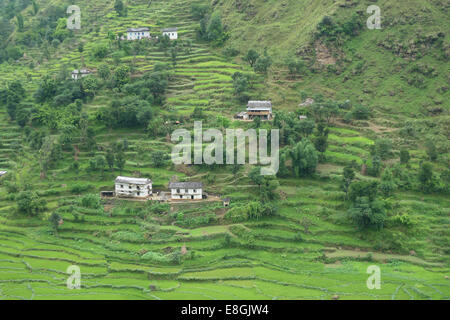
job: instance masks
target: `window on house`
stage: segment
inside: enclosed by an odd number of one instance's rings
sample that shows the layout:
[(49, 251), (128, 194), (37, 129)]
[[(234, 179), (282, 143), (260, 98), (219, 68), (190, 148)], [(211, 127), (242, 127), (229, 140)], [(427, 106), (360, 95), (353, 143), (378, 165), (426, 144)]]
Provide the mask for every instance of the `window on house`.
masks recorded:
[(122, 188), (125, 186), (121, 185), (119, 186)]
[(194, 189), (193, 192), (196, 193), (196, 189)]
[(137, 195), (140, 196), (140, 192), (137, 192)]
[(141, 187), (137, 186), (137, 190), (140, 190), (140, 188)]
[(180, 189), (177, 189), (177, 193), (180, 193)]

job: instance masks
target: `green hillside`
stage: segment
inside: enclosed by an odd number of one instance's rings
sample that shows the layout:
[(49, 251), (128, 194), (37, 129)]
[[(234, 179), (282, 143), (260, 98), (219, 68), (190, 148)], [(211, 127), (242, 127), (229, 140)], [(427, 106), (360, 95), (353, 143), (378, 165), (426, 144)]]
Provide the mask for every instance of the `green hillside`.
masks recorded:
[[(0, 171), (8, 171), (0, 180), (0, 299), (448, 299), (450, 295), (450, 273), (449, 129), (449, 4), (444, 1), (378, 1), (382, 14), (382, 30), (368, 30), (366, 9), (373, 1), (248, 0), (189, 1), (185, 0), (127, 0), (120, 9), (119, 1), (5, 0), (0, 5)], [(193, 129), (194, 121), (202, 121), (204, 128), (280, 129), (281, 165), (277, 176), (263, 178), (252, 165), (175, 165), (170, 161), (171, 133), (178, 128)], [(154, 190), (165, 190), (175, 175), (182, 181), (201, 181), (211, 200), (181, 204), (99, 198), (100, 191), (112, 190), (117, 175), (152, 178)], [(275, 116), (272, 122), (241, 122), (232, 117), (245, 109), (248, 100), (272, 100)], [(66, 8), (73, 3), (81, 8), (81, 30), (67, 30)], [(149, 27), (152, 40), (131, 41), (121, 40), (128, 28)], [(81, 290), (67, 289), (67, 268), (73, 264), (81, 268)], [(369, 290), (366, 284), (368, 267), (374, 265), (381, 268), (381, 289)], [(86, 68), (94, 73), (77, 81), (70, 79), (71, 70)], [(178, 27), (178, 41), (162, 37), (162, 28)], [(255, 50), (259, 58), (251, 62), (249, 50)], [(230, 208), (217, 199), (231, 198)], [(309, 98), (316, 102), (301, 106)]]

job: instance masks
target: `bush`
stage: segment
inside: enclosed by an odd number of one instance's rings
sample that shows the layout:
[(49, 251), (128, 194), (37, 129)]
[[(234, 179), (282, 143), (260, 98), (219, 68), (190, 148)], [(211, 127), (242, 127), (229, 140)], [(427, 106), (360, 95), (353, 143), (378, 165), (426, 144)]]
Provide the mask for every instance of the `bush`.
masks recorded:
[(90, 194), (83, 196), (80, 201), (80, 204), (82, 207), (94, 209), (99, 209), (101, 206), (101, 201), (100, 196), (99, 196), (95, 194)]
[(21, 212), (31, 215), (36, 215), (40, 212), (44, 211), (46, 208), (46, 203), (45, 199), (41, 199), (36, 192), (32, 191), (21, 191), (16, 197), (15, 199), (17, 203), (18, 209)]

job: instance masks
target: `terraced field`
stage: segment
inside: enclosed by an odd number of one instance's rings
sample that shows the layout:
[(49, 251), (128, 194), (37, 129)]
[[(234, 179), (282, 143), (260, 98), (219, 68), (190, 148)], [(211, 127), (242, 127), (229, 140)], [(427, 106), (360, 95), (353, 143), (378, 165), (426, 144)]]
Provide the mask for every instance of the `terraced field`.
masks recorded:
[[(331, 299), (337, 295), (341, 299), (450, 299), (449, 241), (450, 201), (443, 196), (398, 191), (391, 200), (391, 213), (408, 212), (415, 224), (408, 230), (392, 223), (388, 230), (360, 232), (344, 218), (349, 207), (339, 186), (343, 166), (355, 162), (360, 165), (370, 154), (370, 148), (382, 134), (370, 127), (362, 128), (336, 123), (330, 130), (327, 164), (320, 164), (316, 179), (280, 179), (278, 213), (275, 217), (233, 224), (224, 217), (226, 210), (221, 203), (204, 203), (192, 206), (172, 205), (161, 215), (149, 203), (104, 200), (97, 209), (82, 206), (80, 199), (87, 194), (111, 189), (117, 174), (150, 174), (155, 189), (164, 189), (173, 175), (204, 181), (207, 192), (231, 197), (233, 203), (255, 199), (255, 188), (248, 177), (249, 165), (233, 175), (224, 167), (210, 172), (188, 168), (153, 168), (150, 157), (139, 158), (139, 145), (147, 151), (170, 150), (172, 145), (166, 138), (152, 139), (141, 129), (110, 129), (94, 121), (96, 110), (110, 103), (111, 91), (104, 90), (83, 107), (95, 125), (95, 135), (101, 156), (109, 143), (126, 139), (129, 145), (126, 154), (127, 161), (124, 169), (99, 173), (86, 171), (91, 154), (84, 151), (64, 151), (64, 157), (45, 179), (40, 179), (38, 155), (26, 146), (22, 130), (7, 118), (6, 110), (0, 109), (0, 170), (8, 170), (18, 183), (32, 185), (47, 202), (47, 211), (37, 217), (26, 217), (17, 212), (14, 198), (6, 184), (0, 184), (0, 299)], [(33, 93), (44, 74), (57, 74), (62, 66), (78, 67), (83, 57), (87, 66), (94, 70), (103, 62), (115, 64), (110, 56), (99, 62), (91, 55), (97, 43), (108, 43), (107, 32), (124, 32), (128, 27), (147, 26), (156, 29), (177, 26), (182, 43), (189, 43), (178, 57), (166, 102), (160, 111), (167, 114), (190, 115), (197, 106), (210, 116), (222, 115), (229, 118), (244, 107), (232, 102), (232, 76), (237, 70), (256, 76), (255, 91), (260, 99), (268, 98), (265, 78), (256, 74), (247, 66), (222, 55), (221, 51), (196, 40), (195, 29), (198, 24), (190, 15), (190, 0), (157, 1), (130, 1), (127, 17), (119, 18), (112, 9), (113, 1), (76, 1), (82, 10), (83, 30), (69, 43), (63, 43), (48, 60), (31, 69), (23, 59), (14, 66), (0, 65), (0, 80), (23, 79), (24, 87)], [(120, 63), (132, 65), (134, 78), (152, 70), (156, 62), (172, 63), (170, 54), (153, 47), (142, 55), (120, 57)], [(67, 289), (67, 268), (72, 265), (79, 266), (81, 271), (81, 289)], [(381, 290), (369, 290), (367, 268), (372, 265), (381, 267)], [(56, 234), (49, 225), (48, 217), (56, 210), (64, 221)], [(70, 167), (75, 156), (82, 165), (76, 174)], [(30, 50), (27, 54), (31, 59), (41, 60), (41, 52)], [(85, 44), (83, 55), (76, 49), (80, 41)], [(396, 128), (386, 128), (386, 136), (395, 132)], [(411, 166), (418, 166), (419, 159), (413, 158)], [(240, 122), (232, 122), (231, 127), (241, 127)]]

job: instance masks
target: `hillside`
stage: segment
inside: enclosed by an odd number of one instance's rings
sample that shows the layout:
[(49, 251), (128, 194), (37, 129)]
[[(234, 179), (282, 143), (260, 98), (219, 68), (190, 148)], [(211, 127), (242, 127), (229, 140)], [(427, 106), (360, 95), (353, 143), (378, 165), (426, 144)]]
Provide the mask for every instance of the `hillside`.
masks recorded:
[[(376, 2), (382, 9), (382, 30), (367, 30), (365, 10), (373, 1), (239, 0), (196, 1), (203, 6), (193, 8), (190, 0), (125, 0), (123, 12), (117, 9), (117, 1), (21, 1), (3, 1), (0, 7), (0, 171), (7, 171), (0, 181), (0, 299), (337, 299), (449, 299), (449, 213), (449, 52), (448, 3), (443, 1)], [(252, 165), (176, 166), (170, 161), (171, 133), (180, 127), (192, 130), (194, 121), (202, 120), (204, 128), (281, 129), (281, 166), (277, 177), (258, 177)], [(99, 191), (112, 190), (116, 175), (150, 177), (154, 190), (165, 190), (174, 176), (183, 181), (202, 181), (208, 194), (232, 199), (229, 208), (220, 202), (160, 203), (99, 198)], [(274, 104), (275, 120), (271, 122), (242, 122), (232, 118), (251, 100), (269, 100)], [(66, 7), (73, 3), (81, 8), (81, 30), (66, 30)], [(129, 27), (149, 27), (153, 40), (133, 41), (119, 40)], [(367, 266), (379, 265), (383, 273), (381, 290), (367, 289)], [(81, 290), (66, 288), (68, 266), (77, 265), (81, 270)], [(88, 68), (94, 74), (77, 81), (70, 79), (72, 69)], [(161, 36), (161, 28), (177, 27), (179, 39), (173, 42)], [(245, 57), (251, 48), (261, 55), (252, 68)], [(309, 98), (316, 100), (312, 105), (298, 106)]]

